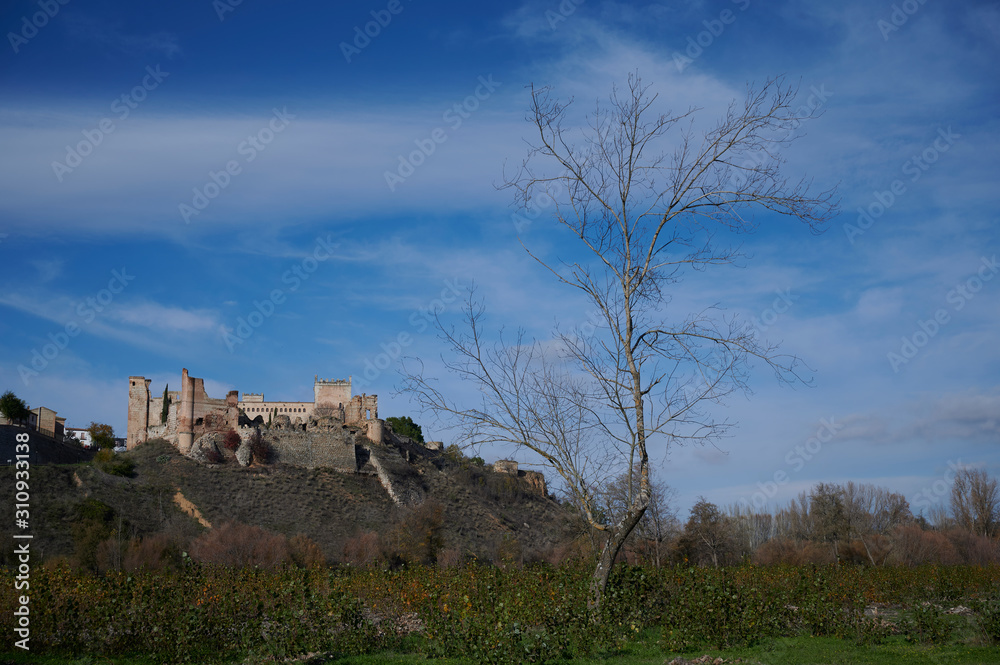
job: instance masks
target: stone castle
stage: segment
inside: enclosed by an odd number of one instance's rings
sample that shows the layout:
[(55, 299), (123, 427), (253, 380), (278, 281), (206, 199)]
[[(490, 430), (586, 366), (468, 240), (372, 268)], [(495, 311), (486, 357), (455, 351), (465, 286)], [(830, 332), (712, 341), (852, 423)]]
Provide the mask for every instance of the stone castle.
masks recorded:
[(182, 371), (181, 390), (166, 392), (167, 407), (164, 419), (164, 395), (152, 396), (149, 390), (151, 380), (141, 376), (129, 376), (128, 423), (126, 445), (129, 450), (151, 438), (162, 438), (174, 444), (182, 453), (187, 454), (195, 441), (205, 434), (272, 422), (279, 427), (305, 430), (309, 424), (322, 420), (331, 425), (331, 421), (365, 430), (372, 442), (381, 443), (382, 423), (377, 414), (377, 395), (351, 395), (351, 379), (314, 379), (314, 402), (266, 401), (263, 394), (246, 393), (239, 400), (239, 391), (231, 391), (222, 399), (209, 397), (205, 391), (203, 379), (190, 376), (186, 367)]
[[(327, 380), (314, 377), (314, 402), (267, 401), (262, 393), (244, 393), (241, 401), (238, 391), (230, 391), (224, 399), (207, 396), (203, 379), (193, 377), (183, 368), (180, 391), (167, 391), (166, 397), (150, 395), (150, 379), (140, 376), (129, 376), (128, 426), (126, 447), (130, 450), (150, 439), (161, 438), (175, 445), (180, 453), (205, 462), (207, 450), (219, 448), (225, 432), (234, 429), (244, 442), (266, 423), (268, 443), (284, 464), (309, 468), (330, 468), (343, 472), (375, 475), (396, 505), (418, 505), (423, 499), (424, 491), (419, 472), (415, 474), (409, 465), (420, 458), (441, 456), (444, 443), (437, 441), (420, 444), (396, 434), (378, 415), (377, 395), (351, 395), (351, 380)], [(494, 471), (524, 478), (535, 493), (545, 497), (547, 491), (543, 474), (531, 471), (519, 471), (516, 461), (503, 460), (494, 465)]]

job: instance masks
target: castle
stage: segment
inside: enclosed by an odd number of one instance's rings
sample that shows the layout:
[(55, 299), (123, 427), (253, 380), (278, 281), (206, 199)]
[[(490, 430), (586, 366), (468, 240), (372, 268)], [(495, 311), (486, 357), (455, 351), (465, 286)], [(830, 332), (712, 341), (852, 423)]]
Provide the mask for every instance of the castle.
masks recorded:
[[(151, 438), (163, 438), (176, 445), (183, 454), (189, 451), (195, 441), (204, 434), (235, 429), (254, 421), (260, 424), (270, 421), (279, 421), (293, 427), (302, 426), (318, 418), (331, 418), (346, 425), (366, 428), (371, 438), (377, 442), (381, 440), (381, 423), (378, 419), (376, 395), (351, 395), (351, 380), (314, 378), (314, 402), (265, 401), (263, 394), (246, 393), (239, 400), (239, 391), (230, 391), (224, 399), (210, 398), (205, 391), (203, 379), (190, 376), (185, 367), (182, 371), (181, 390), (166, 392), (167, 407), (164, 411), (164, 396), (151, 396), (149, 389), (151, 380), (141, 376), (130, 376), (126, 447), (130, 450)], [(241, 413), (246, 419), (241, 424)]]

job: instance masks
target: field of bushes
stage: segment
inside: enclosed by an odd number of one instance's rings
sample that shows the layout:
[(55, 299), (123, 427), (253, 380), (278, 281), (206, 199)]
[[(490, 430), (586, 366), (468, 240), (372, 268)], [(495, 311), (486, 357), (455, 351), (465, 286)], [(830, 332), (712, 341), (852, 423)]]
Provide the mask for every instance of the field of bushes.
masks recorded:
[[(638, 639), (654, 640), (664, 655), (720, 648), (748, 647), (771, 640), (803, 635), (834, 637), (857, 646), (895, 641), (923, 645), (958, 644), (995, 650), (1000, 644), (1000, 566), (922, 567), (793, 566), (687, 567), (620, 567), (599, 612), (588, 608), (589, 565), (573, 564), (504, 568), (474, 565), (450, 568), (411, 566), (396, 570), (314, 567), (238, 568), (186, 562), (180, 569), (155, 572), (109, 572), (101, 576), (75, 571), (64, 565), (47, 565), (31, 571), (31, 653), (89, 655), (105, 657), (149, 656), (168, 662), (238, 662), (245, 659), (282, 660), (303, 654), (410, 653), (428, 657), (455, 657), (478, 663), (544, 663), (575, 657), (612, 655)], [(12, 635), (15, 601), (13, 572), (1, 572), (0, 631)]]

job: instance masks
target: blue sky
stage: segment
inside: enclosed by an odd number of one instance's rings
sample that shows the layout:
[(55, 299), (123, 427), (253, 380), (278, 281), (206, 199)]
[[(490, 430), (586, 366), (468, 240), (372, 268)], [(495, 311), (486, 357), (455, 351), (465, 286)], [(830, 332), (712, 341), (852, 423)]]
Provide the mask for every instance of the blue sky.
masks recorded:
[[(511, 218), (511, 191), (499, 191), (504, 167), (526, 156), (528, 84), (548, 85), (585, 109), (636, 70), (669, 109), (703, 108), (702, 122), (711, 122), (746, 86), (780, 74), (799, 84), (802, 104), (812, 98), (820, 112), (786, 154), (788, 174), (839, 187), (843, 213), (819, 237), (791, 221), (759, 216), (760, 232), (743, 238), (752, 257), (744, 267), (708, 271), (684, 282), (673, 302), (692, 311), (715, 304), (760, 322), (762, 331), (813, 368), (814, 387), (788, 388), (761, 371), (752, 396), (733, 398), (716, 411), (741, 425), (716, 447), (655, 447), (659, 474), (678, 491), (682, 513), (701, 495), (721, 504), (758, 498), (781, 504), (820, 480), (872, 482), (905, 494), (917, 510), (942, 502), (950, 463), (980, 466), (1000, 476), (1000, 344), (998, 84), (994, 66), (1000, 56), (1000, 7), (991, 2), (609, 2), (444, 3), (440, 2), (293, 3), (184, 0), (153, 8), (128, 2), (8, 2), (0, 16), (0, 332), (0, 387), (65, 414), (71, 427), (104, 420), (124, 432), (128, 375), (146, 375), (157, 393), (186, 367), (220, 397), (231, 388), (282, 399), (311, 399), (312, 376), (355, 378), (356, 390), (379, 394), (381, 416), (408, 415), (427, 421), (397, 389), (400, 355), (436, 359), (443, 348), (427, 324), (427, 310), (457, 315), (457, 295), (475, 282), (497, 328), (522, 326), (539, 339), (588, 321), (589, 307), (526, 256)], [(548, 257), (571, 250), (544, 213), (520, 230), (523, 241)], [(400, 170), (400, 159), (431, 143), (421, 164)]]

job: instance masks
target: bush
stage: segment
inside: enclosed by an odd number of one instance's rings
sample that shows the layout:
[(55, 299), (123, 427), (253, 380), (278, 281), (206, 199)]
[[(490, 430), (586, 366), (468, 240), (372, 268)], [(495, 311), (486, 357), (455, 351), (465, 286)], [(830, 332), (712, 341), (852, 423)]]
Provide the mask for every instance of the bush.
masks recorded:
[(320, 546), (314, 541), (304, 534), (298, 534), (289, 540), (288, 545), (290, 556), (293, 563), (300, 568), (313, 568), (326, 566), (326, 558)]
[(240, 446), (242, 441), (238, 432), (234, 429), (230, 429), (225, 433), (223, 443), (224, 447), (229, 450), (235, 452)]
[(274, 452), (272, 447), (263, 437), (258, 430), (254, 430), (249, 439), (248, 445), (249, 445), (255, 461), (265, 464), (273, 461), (274, 456)]
[(130, 459), (121, 457), (117, 455), (111, 450), (103, 447), (95, 456), (93, 460), (93, 464), (102, 471), (111, 475), (115, 475), (125, 477), (131, 477), (134, 473), (135, 463)]
[(344, 545), (343, 556), (343, 562), (360, 567), (370, 567), (382, 560), (382, 549), (379, 536), (375, 531), (369, 531), (348, 539)]
[(289, 561), (289, 553), (286, 538), (282, 535), (269, 532), (259, 527), (238, 523), (227, 523), (211, 530), (191, 542), (190, 551), (191, 557), (197, 561), (234, 567), (250, 567), (273, 568)]

